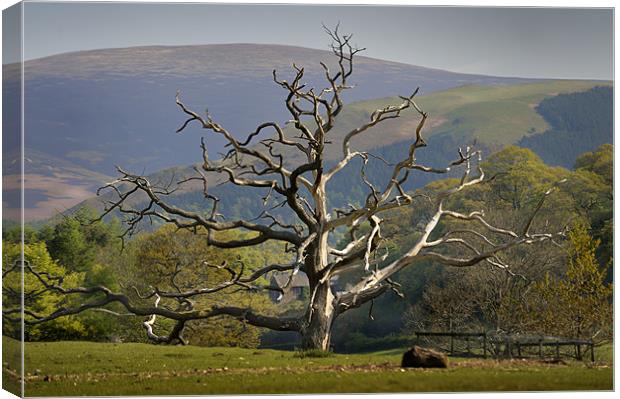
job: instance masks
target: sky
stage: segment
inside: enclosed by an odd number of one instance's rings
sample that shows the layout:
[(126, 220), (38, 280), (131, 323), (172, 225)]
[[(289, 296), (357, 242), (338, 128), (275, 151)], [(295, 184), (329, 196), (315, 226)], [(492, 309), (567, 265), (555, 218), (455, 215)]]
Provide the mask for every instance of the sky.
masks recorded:
[(331, 26), (340, 21), (342, 31), (354, 33), (355, 42), (367, 49), (366, 56), (458, 72), (492, 75), (546, 78), (613, 79), (613, 9), (527, 8), (490, 8), (382, 6), (268, 5), (96, 3), (47, 3), (27, 2), (24, 11), (24, 55), (26, 60), (70, 51), (150, 45), (174, 45), (228, 43), (265, 43), (294, 45), (327, 50), (328, 38), (323, 34), (321, 23)]

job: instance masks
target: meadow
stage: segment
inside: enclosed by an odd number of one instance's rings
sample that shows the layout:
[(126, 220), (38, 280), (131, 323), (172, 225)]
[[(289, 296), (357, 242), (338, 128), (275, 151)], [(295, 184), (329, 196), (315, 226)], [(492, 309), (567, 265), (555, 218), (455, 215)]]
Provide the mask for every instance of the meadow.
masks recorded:
[[(60, 342), (26, 343), (25, 367), (26, 371), (25, 395), (30, 396), (71, 396), (94, 395), (238, 394), (399, 392), (516, 391), (579, 390), (613, 390), (612, 350), (610, 346), (597, 349), (597, 363), (570, 361), (555, 363), (536, 360), (506, 360), (451, 358), (449, 369), (403, 369), (399, 367), (402, 350), (396, 350), (359, 354), (305, 354), (298, 352), (261, 349), (184, 347), (126, 343)], [(14, 390), (18, 387), (15, 373), (18, 356), (18, 342), (3, 337), (4, 354), (3, 375), (3, 387)]]

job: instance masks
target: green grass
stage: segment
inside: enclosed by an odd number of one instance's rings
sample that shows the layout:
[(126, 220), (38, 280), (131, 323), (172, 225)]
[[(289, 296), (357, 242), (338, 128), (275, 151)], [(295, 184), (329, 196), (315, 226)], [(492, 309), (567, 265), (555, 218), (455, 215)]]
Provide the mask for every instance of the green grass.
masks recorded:
[(26, 343), (25, 365), (26, 371), (33, 373), (37, 368), (42, 375), (85, 373), (130, 373), (136, 370), (147, 372), (160, 371), (179, 371), (210, 368), (241, 368), (290, 367), (297, 368), (309, 365), (315, 366), (344, 365), (361, 365), (375, 363), (398, 362), (400, 359), (398, 355), (377, 355), (373, 354), (353, 355), (344, 355), (336, 354), (326, 357), (299, 357), (298, 352), (271, 350), (264, 349), (260, 350), (237, 348), (207, 348), (192, 346), (171, 346), (127, 343), (121, 344), (82, 342)]
[(302, 358), (318, 358), (331, 357), (335, 355), (333, 352), (320, 350), (302, 350), (304, 351), (299, 351), (295, 352), (293, 356), (295, 357)]
[[(126, 395), (201, 394), (360, 392), (422, 392), (552, 390), (612, 390), (612, 369), (609, 362), (598, 363), (594, 366), (583, 362), (570, 362), (567, 366), (517, 360), (501, 361), (478, 359), (450, 359), (450, 368), (443, 370), (402, 370), (398, 367), (402, 351), (394, 350), (363, 354), (337, 354), (300, 357), (299, 352), (229, 348), (176, 347), (141, 344), (123, 344), (76, 342), (26, 343), (25, 367), (27, 375), (26, 396)], [(7, 357), (18, 350), (13, 340), (2, 338)], [(10, 376), (5, 373), (5, 385)]]
[(613, 343), (609, 343), (604, 345), (595, 347), (595, 360), (598, 362), (602, 362), (608, 364), (613, 364), (613, 360), (614, 354)]
[(308, 393), (416, 392), (495, 391), (515, 391), (580, 390), (611, 389), (611, 374), (609, 370), (593, 369), (586, 371), (571, 369), (484, 370), (460, 369), (437, 371), (416, 370), (403, 372), (397, 369), (392, 371), (370, 372), (346, 372), (284, 373), (279, 371), (258, 374), (242, 373), (230, 374), (224, 373), (206, 376), (197, 375), (189, 377), (139, 378), (114, 378), (103, 381), (93, 379), (89, 381), (63, 381), (56, 383), (36, 383), (26, 388), (26, 394), (40, 396), (107, 395), (158, 395), (253, 394)]
[(2, 388), (16, 395), (21, 396), (21, 386), (18, 381), (7, 373), (8, 370), (12, 370), (14, 374), (21, 375), (21, 342), (11, 339), (3, 338), (2, 345), (2, 355), (3, 371)]

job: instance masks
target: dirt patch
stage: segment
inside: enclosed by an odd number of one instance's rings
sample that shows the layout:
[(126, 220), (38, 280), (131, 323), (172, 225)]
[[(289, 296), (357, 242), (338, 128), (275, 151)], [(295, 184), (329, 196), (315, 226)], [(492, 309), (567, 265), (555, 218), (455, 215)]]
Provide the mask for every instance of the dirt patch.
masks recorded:
[[(419, 119), (407, 119), (405, 123), (402, 123), (402, 127), (397, 132), (398, 136), (402, 139), (412, 138), (415, 139), (415, 131), (419, 122)], [(428, 137), (429, 133), (433, 131), (433, 130), (448, 121), (446, 118), (430, 116), (425, 123), (423, 131), (423, 136)]]
[(504, 368), (525, 367), (549, 367), (568, 366), (567, 362), (561, 360), (551, 359), (470, 359), (472, 360), (467, 360), (451, 363), (451, 367), (470, 368), (495, 368), (500, 369)]
[[(279, 373), (277, 374), (294, 374), (334, 372), (347, 373), (369, 373), (390, 371), (395, 372), (413, 372), (428, 371), (424, 369), (403, 369), (397, 363), (387, 363), (378, 364), (350, 365), (334, 365), (316, 366), (310, 365), (302, 367), (267, 367), (245, 368), (230, 368), (226, 367), (197, 369), (178, 371), (126, 372), (91, 373), (47, 375), (26, 375), (25, 383), (63, 381), (84, 382), (97, 382), (112, 378), (127, 377), (140, 380), (159, 379), (166, 379), (178, 377), (197, 377), (218, 374), (224, 374), (237, 375)], [(474, 359), (455, 362), (451, 362), (449, 368), (472, 368), (506, 370), (515, 370), (528, 367), (544, 367), (548, 368), (557, 367), (567, 367), (567, 364), (551, 363), (543, 359), (509, 359), (503, 360)], [(18, 374), (11, 370), (4, 369), (11, 377), (19, 378)], [(608, 366), (601, 364), (592, 364), (587, 367), (597, 367), (603, 368)]]

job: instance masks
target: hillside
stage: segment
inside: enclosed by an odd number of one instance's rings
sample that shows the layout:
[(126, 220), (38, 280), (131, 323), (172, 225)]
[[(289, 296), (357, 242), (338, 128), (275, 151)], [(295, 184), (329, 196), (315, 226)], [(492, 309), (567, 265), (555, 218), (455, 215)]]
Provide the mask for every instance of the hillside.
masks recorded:
[[(285, 121), (288, 117), (283, 106), (283, 92), (272, 80), (272, 70), (277, 69), (283, 79), (291, 78), (291, 62), (306, 68), (306, 83), (324, 85), (320, 61), (325, 61), (333, 67), (333, 55), (327, 51), (280, 45), (232, 44), (226, 45), (140, 47), (98, 50), (62, 54), (25, 62), (26, 148), (40, 151), (57, 158), (66, 159), (83, 167), (104, 174), (114, 173), (113, 165), (119, 164), (149, 173), (164, 168), (199, 161), (199, 153), (187, 153), (187, 148), (197, 145), (199, 138), (192, 134), (174, 135), (183, 117), (174, 101), (175, 93), (180, 90), (184, 101), (199, 112), (207, 108), (217, 120), (237, 135), (243, 136), (266, 120)], [(409, 93), (419, 86), (424, 94), (468, 84), (492, 85), (521, 83), (529, 80), (461, 74), (363, 57), (358, 57), (352, 82), (356, 87), (345, 95), (347, 102), (357, 101)], [(5, 98), (14, 97), (19, 91), (19, 65), (8, 65), (3, 68)], [(213, 136), (210, 145), (214, 154), (222, 150), (222, 142)], [(4, 130), (13, 131), (19, 128), (6, 118)], [(10, 149), (17, 144), (8, 142), (4, 145)]]
[[(553, 164), (553, 157), (570, 155), (557, 153), (570, 146), (572, 154), (579, 154), (597, 148), (599, 142), (613, 142), (613, 129), (609, 97), (611, 88), (600, 87), (592, 89), (599, 82), (576, 82), (565, 81), (516, 86), (489, 88), (468, 86), (420, 97), (419, 104), (431, 112), (431, 125), (427, 132), (428, 146), (418, 152), (418, 162), (435, 167), (443, 167), (455, 158), (458, 147), (474, 143), (486, 156), (508, 144), (514, 144), (538, 135), (535, 131), (546, 131), (548, 123), (537, 110), (546, 107), (546, 102), (560, 102), (554, 109), (558, 115), (552, 123), (560, 124), (569, 119), (571, 124), (583, 124), (599, 111), (601, 121), (596, 140), (583, 140), (573, 135), (565, 135), (557, 139), (556, 146), (545, 147), (548, 155), (541, 153), (542, 160)], [(390, 121), (380, 130), (370, 130), (367, 135), (353, 143), (353, 148), (367, 150), (393, 164), (403, 158), (408, 150), (409, 141), (402, 139), (409, 135), (416, 119), (409, 114), (399, 120)], [(255, 189), (217, 184), (221, 181), (214, 175), (210, 191), (222, 199), (218, 210), (231, 217), (253, 218), (262, 211), (262, 205), (254, 199), (260, 195)], [(368, 191), (359, 178), (360, 160), (355, 160), (331, 181), (328, 187), (331, 193), (330, 206), (341, 207), (364, 198)], [(339, 155), (339, 138), (357, 123), (362, 122), (372, 108), (390, 103), (389, 99), (354, 103), (342, 115), (336, 128), (332, 131), (333, 135), (327, 158), (333, 163)], [(172, 198), (173, 203), (194, 210), (203, 209), (205, 205), (201, 185), (185, 184)], [(390, 168), (381, 161), (371, 157), (367, 169), (367, 177), (372, 183), (382, 185), (389, 178)], [(165, 184), (173, 178), (177, 180), (196, 174), (188, 167), (179, 167), (160, 171), (150, 176), (151, 181)], [(419, 188), (438, 177), (434, 175), (414, 173), (404, 188), (410, 190)], [(496, 109), (503, 108), (504, 112), (489, 112), (489, 107), (499, 103)], [(575, 90), (587, 90), (566, 95), (558, 93)], [(96, 207), (100, 199), (93, 199), (88, 202)], [(290, 217), (278, 208), (279, 216)], [(580, 113), (572, 112), (576, 106), (582, 108)], [(459, 123), (454, 124), (454, 118), (459, 118)], [(138, 196), (133, 203), (141, 202)], [(542, 106), (536, 106), (543, 99)], [(570, 166), (575, 162), (573, 157)]]
[[(517, 143), (522, 138), (547, 130), (551, 126), (538, 111), (537, 106), (542, 100), (564, 93), (584, 92), (597, 86), (609, 86), (610, 82), (557, 80), (526, 84), (494, 86), (469, 85), (421, 96), (417, 102), (429, 115), (425, 130), (425, 137), (448, 135), (454, 138), (474, 139), (489, 146), (500, 146)], [(418, 117), (415, 111), (409, 110), (403, 113), (403, 117), (382, 124), (380, 133), (371, 131), (358, 140), (360, 149), (374, 148), (405, 140), (411, 137)], [(333, 135), (340, 135), (367, 120), (371, 112), (375, 109), (398, 103), (398, 99), (393, 97), (351, 104), (341, 116)]]
[[(610, 88), (590, 89), (610, 83), (579, 81), (549, 81), (532, 84), (489, 86), (464, 86), (420, 96), (418, 102), (430, 115), (426, 130), (429, 146), (419, 152), (419, 161), (435, 166), (442, 166), (454, 159), (458, 146), (474, 143), (487, 154), (508, 144), (524, 143), (545, 134), (563, 118), (578, 124), (573, 115), (578, 115), (580, 120), (601, 112), (607, 112), (600, 119), (597, 140), (582, 140), (570, 135), (563, 136), (552, 145), (537, 149), (527, 145), (541, 155), (545, 162), (554, 163), (554, 156), (568, 157), (570, 167), (576, 155), (593, 149), (601, 143), (612, 141)], [(372, 129), (352, 142), (355, 149), (369, 150), (392, 162), (403, 156), (417, 120), (417, 115), (407, 111), (400, 119), (388, 121), (380, 129)], [(350, 103), (339, 118), (326, 153), (328, 160), (335, 161), (340, 155), (340, 141), (346, 132), (367, 120), (373, 109), (397, 102), (395, 97)], [(364, 192), (357, 179), (359, 167), (354, 162), (349, 169), (333, 180), (332, 186), (336, 189), (333, 205), (339, 206), (353, 198), (361, 198)], [(212, 183), (215, 191), (226, 197), (236, 198), (236, 201), (222, 203), (223, 209), (239, 215), (250, 216), (257, 210), (251, 199), (252, 193), (243, 194), (247, 189), (215, 187), (218, 181), (214, 175)], [(199, 210), (203, 204), (199, 186), (189, 184), (179, 190), (176, 201)], [(190, 167), (180, 167), (162, 169), (151, 176), (155, 180), (167, 182), (173, 177), (189, 176), (194, 174)], [(387, 168), (380, 161), (370, 160), (369, 176), (372, 181), (383, 182), (387, 177)], [(200, 156), (199, 147), (193, 141), (177, 154), (187, 160)], [(559, 116), (549, 122), (542, 112), (548, 102), (553, 103), (557, 98), (560, 103), (555, 109)], [(433, 177), (425, 175), (415, 175), (407, 188), (412, 189), (426, 184)], [(200, 129), (194, 127), (185, 135), (176, 135), (175, 139), (186, 137), (197, 139)], [(136, 168), (129, 157), (121, 166), (141, 174), (142, 169)], [(77, 185), (94, 187), (92, 179), (82, 182), (75, 180)], [(141, 154), (141, 147), (128, 146), (126, 151)], [(581, 107), (581, 113), (572, 112), (575, 107)], [(72, 205), (77, 203), (85, 197), (78, 196)], [(562, 93), (578, 93), (567, 95), (567, 102)], [(561, 148), (572, 148), (568, 152)], [(86, 175), (90, 169), (84, 168)], [(91, 203), (98, 204), (94, 198)]]

